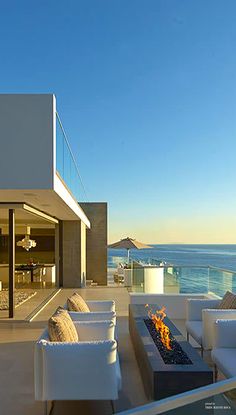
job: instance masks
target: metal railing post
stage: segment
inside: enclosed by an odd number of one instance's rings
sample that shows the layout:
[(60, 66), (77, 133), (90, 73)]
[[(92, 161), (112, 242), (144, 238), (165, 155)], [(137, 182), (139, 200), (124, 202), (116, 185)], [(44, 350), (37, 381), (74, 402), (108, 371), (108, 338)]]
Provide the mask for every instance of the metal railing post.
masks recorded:
[(13, 318), (14, 316), (14, 300), (15, 280), (15, 210), (13, 209), (9, 209), (9, 318)]

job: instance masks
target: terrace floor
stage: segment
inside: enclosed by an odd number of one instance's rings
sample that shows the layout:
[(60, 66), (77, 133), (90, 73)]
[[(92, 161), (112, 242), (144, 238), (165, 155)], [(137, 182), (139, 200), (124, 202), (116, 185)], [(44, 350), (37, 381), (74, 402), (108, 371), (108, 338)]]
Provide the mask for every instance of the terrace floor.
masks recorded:
[[(37, 316), (31, 323), (11, 321), (13, 322), (0, 321), (0, 391), (1, 413), (15, 415), (39, 415), (43, 414), (43, 403), (34, 401), (33, 355), (34, 351), (34, 344), (42, 332), (47, 323), (47, 320), (59, 305), (64, 305), (68, 296), (76, 290), (72, 289), (62, 289), (51, 301)], [(119, 353), (122, 376), (122, 390), (119, 397), (119, 400), (115, 402), (115, 408), (116, 412), (138, 406), (147, 403), (147, 399), (145, 395), (138, 367), (131, 342), (128, 329), (128, 312), (129, 296), (126, 288), (120, 287), (98, 287), (77, 290), (85, 300), (114, 299), (116, 303), (119, 345)], [(57, 401), (52, 411), (52, 415), (63, 415), (67, 413), (79, 415), (108, 415), (112, 414), (110, 402), (98, 401)], [(185, 334), (184, 321), (174, 320), (175, 325)]]
[[(56, 295), (59, 291), (54, 287), (52, 288), (40, 289), (36, 284), (31, 286), (31, 288), (23, 288), (18, 290), (27, 293), (28, 291), (36, 293), (33, 296), (15, 308), (15, 312), (13, 320), (19, 322), (23, 322), (30, 318), (32, 312), (42, 305), (44, 301), (51, 296)], [(9, 317), (8, 319), (9, 311), (7, 310), (0, 310), (0, 325), (4, 322), (9, 322)], [(1, 290), (0, 295), (4, 292)]]

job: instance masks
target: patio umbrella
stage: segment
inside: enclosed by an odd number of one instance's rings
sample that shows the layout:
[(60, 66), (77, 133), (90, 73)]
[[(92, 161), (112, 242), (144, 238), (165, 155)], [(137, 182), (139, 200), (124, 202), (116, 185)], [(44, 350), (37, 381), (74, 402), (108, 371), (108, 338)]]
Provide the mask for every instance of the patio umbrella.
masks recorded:
[(122, 239), (119, 241), (108, 245), (108, 248), (121, 249), (127, 249), (127, 259), (129, 263), (129, 259), (130, 249), (148, 249), (152, 248), (152, 246), (144, 244), (134, 239), (128, 237), (123, 239)]

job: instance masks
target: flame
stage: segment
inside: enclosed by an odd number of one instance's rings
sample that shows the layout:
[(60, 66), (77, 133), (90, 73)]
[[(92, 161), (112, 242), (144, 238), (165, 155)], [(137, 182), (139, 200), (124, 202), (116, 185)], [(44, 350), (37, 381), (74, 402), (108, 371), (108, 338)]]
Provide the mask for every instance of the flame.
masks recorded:
[[(163, 321), (166, 316), (165, 309), (167, 309), (163, 306), (160, 310), (156, 310), (154, 314), (151, 308), (148, 311), (148, 315), (155, 325), (156, 330), (159, 331), (163, 345), (168, 349), (166, 350), (172, 350), (170, 343), (171, 343), (170, 335), (170, 331)], [(147, 305), (146, 303), (145, 308), (149, 308), (149, 307), (148, 303)]]

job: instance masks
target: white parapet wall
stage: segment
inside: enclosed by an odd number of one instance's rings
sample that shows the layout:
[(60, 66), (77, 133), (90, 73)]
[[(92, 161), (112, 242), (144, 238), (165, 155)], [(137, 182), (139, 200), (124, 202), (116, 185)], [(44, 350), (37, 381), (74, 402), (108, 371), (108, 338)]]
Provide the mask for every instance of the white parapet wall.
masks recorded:
[(0, 141), (2, 145), (0, 155), (0, 189), (52, 189), (55, 169), (55, 158), (53, 144), (54, 100), (53, 94), (0, 94)]
[(158, 294), (136, 293), (129, 293), (130, 297), (130, 304), (154, 304), (160, 307), (165, 306), (166, 308), (166, 312), (169, 318), (180, 319), (186, 319), (186, 310), (187, 306), (186, 304), (188, 299), (193, 298), (200, 299), (209, 298), (209, 295), (205, 294)]

